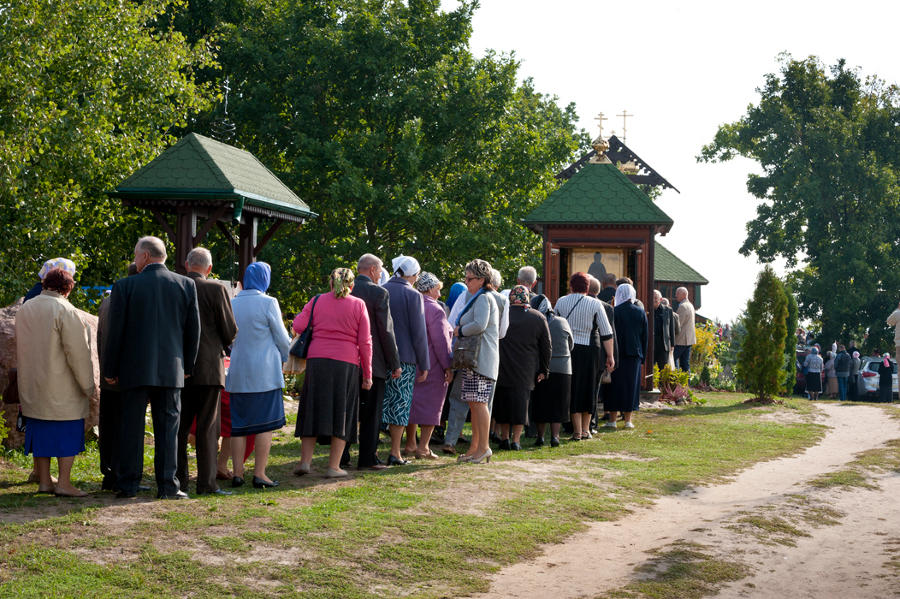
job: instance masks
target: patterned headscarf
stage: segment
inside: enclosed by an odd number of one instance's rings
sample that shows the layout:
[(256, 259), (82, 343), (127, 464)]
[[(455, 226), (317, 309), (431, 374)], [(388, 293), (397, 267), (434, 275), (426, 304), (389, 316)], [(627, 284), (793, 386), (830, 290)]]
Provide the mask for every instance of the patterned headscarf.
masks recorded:
[(509, 294), (509, 300), (511, 305), (528, 305), (530, 301), (530, 294), (528, 288), (523, 285), (517, 285), (512, 288)]
[(56, 268), (59, 268), (69, 273), (74, 278), (76, 271), (76, 266), (74, 262), (65, 258), (60, 257), (45, 261), (39, 272), (39, 279), (43, 280), (49, 271)]
[(416, 289), (422, 293), (425, 293), (435, 287), (442, 285), (441, 281), (433, 274), (422, 270), (415, 284)]
[(628, 283), (623, 283), (616, 288), (615, 301), (615, 307), (626, 302), (632, 302), (636, 299), (636, 295), (634, 287)]
[(264, 262), (256, 262), (249, 264), (245, 271), (242, 285), (245, 290), (255, 289), (265, 293), (269, 287), (271, 276), (271, 266)]
[(349, 295), (355, 278), (351, 269), (339, 267), (333, 270), (330, 276), (330, 282), (333, 293), (336, 298), (343, 298)]

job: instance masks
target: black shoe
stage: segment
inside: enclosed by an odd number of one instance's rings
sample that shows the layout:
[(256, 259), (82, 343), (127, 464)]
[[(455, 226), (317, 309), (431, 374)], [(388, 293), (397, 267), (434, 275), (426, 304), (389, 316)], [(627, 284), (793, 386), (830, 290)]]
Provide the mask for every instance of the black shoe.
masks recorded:
[(508, 450), (511, 448), (509, 439), (502, 439), (497, 441), (500, 450)]
[(280, 483), (277, 481), (266, 481), (258, 477), (254, 476), (252, 481), (253, 487), (258, 489), (265, 488), (273, 488), (279, 486)]
[(244, 479), (241, 477), (236, 476), (232, 478), (232, 488), (237, 488), (243, 486), (245, 483)]
[(393, 454), (390, 454), (387, 461), (387, 466), (402, 466), (408, 464), (408, 460), (396, 458)]
[(514, 451), (520, 451), (522, 448), (519, 442), (511, 442), (509, 445), (509, 449), (510, 449)]
[(117, 491), (116, 483), (114, 479), (110, 479), (104, 478), (101, 487), (101, 491)]
[(172, 494), (158, 494), (156, 499), (165, 500), (176, 500), (187, 499), (189, 498), (188, 494), (183, 491), (179, 490)]
[(559, 438), (557, 437), (552, 437), (550, 442), (550, 446), (554, 448), (559, 447), (560, 443)]
[(116, 493), (116, 497), (120, 499), (131, 499), (136, 497), (136, 493), (134, 492), (120, 490)]
[(542, 447), (544, 444), (544, 437), (537, 437), (535, 441), (533, 446), (536, 447)]
[(502, 440), (499, 436), (494, 433), (490, 433), (490, 442), (493, 443), (498, 444), (502, 442)]

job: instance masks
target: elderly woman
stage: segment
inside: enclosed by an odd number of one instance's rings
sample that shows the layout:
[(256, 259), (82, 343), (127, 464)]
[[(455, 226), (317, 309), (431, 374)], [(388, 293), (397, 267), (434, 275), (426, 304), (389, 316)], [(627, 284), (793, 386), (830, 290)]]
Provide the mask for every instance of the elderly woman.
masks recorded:
[[(84, 420), (89, 410), (89, 399), (94, 389), (94, 371), (88, 330), (76, 310), (67, 299), (74, 287), (73, 276), (59, 267), (46, 272), (42, 279), (43, 292), (20, 308), (16, 316), (16, 327), (19, 393), (22, 413), (26, 420), (25, 453), (34, 455), (39, 479), (39, 492), (52, 492), (59, 496), (82, 497), (88, 494), (72, 486), (70, 476), (75, 456), (84, 450)], [(50, 459), (57, 458), (60, 473), (55, 488), (50, 475)]]
[(473, 364), (460, 370), (460, 400), (467, 405), (471, 413), (472, 437), (468, 451), (459, 457), (457, 461), (477, 463), (489, 462), (492, 454), (489, 444), (490, 411), (487, 404), (492, 396), (499, 369), (499, 310), (493, 298), (491, 282), (492, 268), (485, 260), (475, 259), (466, 265), (465, 283), (467, 287), (466, 303), (456, 320), (454, 335), (458, 340), (454, 352), (459, 351), (463, 339), (477, 338), (472, 342), (478, 346), (478, 354)]
[(271, 268), (267, 263), (257, 262), (249, 265), (244, 273), (243, 288), (232, 300), (232, 308), (238, 331), (232, 347), (231, 359), (225, 386), (230, 398), (231, 426), (231, 445), (233, 468), (232, 487), (239, 487), (244, 484), (243, 467), (246, 436), (255, 437), (253, 488), (266, 488), (278, 486), (278, 482), (270, 479), (265, 472), (272, 440), (272, 433), (285, 425), (283, 398), (284, 379), (281, 364), (287, 360), (290, 340), (284, 325), (278, 300), (266, 294), (271, 278)]
[(806, 372), (805, 377), (805, 386), (810, 400), (817, 400), (822, 390), (822, 373), (824, 369), (824, 362), (817, 347), (812, 347), (809, 354), (806, 357), (803, 364), (803, 368)]
[(419, 264), (414, 258), (400, 255), (392, 261), (394, 276), (383, 286), (389, 292), (389, 302), (401, 366), (401, 376), (386, 381), (382, 417), (382, 422), (388, 425), (391, 438), (391, 448), (387, 463), (390, 467), (408, 464), (401, 454), (402, 435), (409, 422), (414, 386), (416, 382), (423, 382), (427, 379), (430, 362), (423, 296), (411, 286), (417, 281), (421, 269)]
[(551, 342), (549, 329), (545, 317), (529, 305), (530, 295), (528, 288), (518, 284), (509, 292), (509, 324), (506, 335), (499, 343), (500, 359), (495, 402), (493, 413), (501, 439), (500, 449), (521, 450), (520, 437), (527, 419), (529, 398), (536, 383), (543, 381), (548, 376), (551, 353)]
[(331, 437), (330, 452), (326, 476), (330, 478), (346, 477), (348, 473), (339, 466), (346, 443), (355, 441), (360, 389), (370, 390), (372, 386), (372, 340), (368, 312), (364, 301), (350, 294), (354, 283), (354, 274), (349, 268), (336, 268), (330, 275), (330, 293), (324, 293), (313, 298), (294, 319), (293, 328), (297, 334), (303, 333), (309, 326), (313, 327), (312, 340), (307, 352), (307, 363), (295, 435), (301, 438), (301, 459), (293, 473), (297, 475), (309, 474), (317, 437)]
[(648, 337), (648, 323), (645, 310), (636, 304), (636, 294), (632, 285), (626, 283), (617, 286), (615, 298), (615, 327), (619, 350), (619, 361), (616, 368), (612, 373), (612, 392), (609, 398), (604, 397), (604, 406), (610, 415), (607, 426), (615, 429), (618, 412), (622, 412), (625, 421), (624, 428), (633, 429), (632, 416), (639, 406), (641, 367), (646, 356)]
[(838, 390), (835, 366), (835, 353), (831, 351), (826, 352), (824, 367), (825, 377), (825, 394), (832, 399), (833, 399), (837, 396)]
[[(429, 443), (435, 426), (439, 425), (447, 388), (453, 377), (451, 366), (451, 330), (444, 311), (438, 300), (443, 284), (431, 273), (421, 272), (414, 287), (423, 295), (430, 362), (425, 380), (415, 382), (409, 424), (406, 429), (407, 454), (414, 453), (417, 459), (435, 459), (439, 457), (431, 451)], [(417, 426), (422, 427), (417, 447), (411, 445), (415, 443)]]
[(585, 273), (577, 272), (572, 275), (569, 281), (570, 294), (564, 296), (557, 301), (555, 311), (569, 322), (575, 344), (571, 356), (572, 370), (571, 409), (573, 432), (572, 441), (592, 438), (589, 429), (591, 416), (594, 410), (597, 399), (598, 379), (599, 374), (591, 341), (592, 331), (595, 325), (606, 356), (604, 363), (606, 369), (612, 371), (615, 366), (613, 339), (613, 330), (600, 300), (587, 296), (589, 281)]
[(568, 321), (557, 316), (553, 310), (549, 309), (549, 302), (543, 303), (551, 340), (551, 358), (549, 364), (549, 377), (537, 383), (532, 394), (530, 420), (536, 424), (537, 432), (536, 447), (543, 446), (546, 423), (550, 424), (551, 439), (550, 443), (551, 447), (558, 447), (560, 443), (559, 438), (561, 423), (568, 419), (570, 401), (572, 372), (571, 363), (571, 352), (574, 347), (574, 342)]

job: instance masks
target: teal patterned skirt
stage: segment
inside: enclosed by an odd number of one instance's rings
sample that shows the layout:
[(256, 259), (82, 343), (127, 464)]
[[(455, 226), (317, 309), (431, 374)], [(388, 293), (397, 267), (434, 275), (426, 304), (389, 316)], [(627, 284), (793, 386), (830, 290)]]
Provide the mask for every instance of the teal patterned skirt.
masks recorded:
[(417, 369), (415, 364), (401, 363), (401, 375), (398, 379), (388, 378), (385, 385), (385, 393), (383, 402), (382, 423), (406, 427), (409, 423), (409, 419)]

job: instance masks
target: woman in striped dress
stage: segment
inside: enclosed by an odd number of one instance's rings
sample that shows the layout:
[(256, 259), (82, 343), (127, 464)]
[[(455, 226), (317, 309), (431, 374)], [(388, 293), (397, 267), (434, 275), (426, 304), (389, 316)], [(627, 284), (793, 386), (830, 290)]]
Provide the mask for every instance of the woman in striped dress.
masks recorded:
[(597, 400), (597, 386), (599, 374), (591, 345), (591, 331), (596, 325), (602, 343), (606, 351), (606, 368), (611, 371), (615, 366), (613, 350), (612, 329), (601, 301), (587, 295), (589, 280), (585, 273), (577, 272), (571, 276), (569, 283), (570, 293), (556, 301), (555, 312), (561, 317), (566, 319), (570, 326), (575, 345), (571, 353), (572, 374), (571, 393), (571, 414), (573, 430), (572, 441), (591, 438), (590, 429), (590, 419)]

